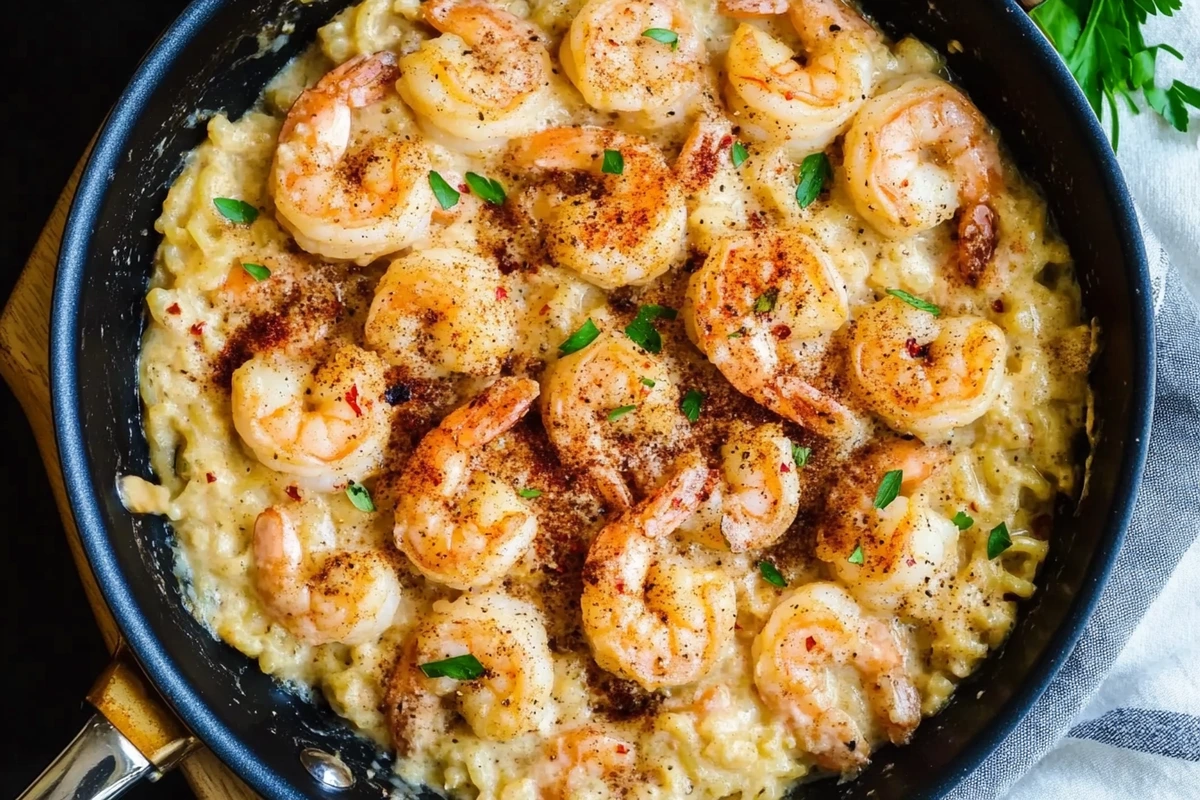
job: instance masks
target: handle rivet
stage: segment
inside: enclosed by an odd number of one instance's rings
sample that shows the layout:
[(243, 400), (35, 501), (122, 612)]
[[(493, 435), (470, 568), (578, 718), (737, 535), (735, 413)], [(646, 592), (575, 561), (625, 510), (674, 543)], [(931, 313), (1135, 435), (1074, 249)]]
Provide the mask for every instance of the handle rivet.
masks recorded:
[(353, 786), (355, 782), (354, 776), (350, 769), (339, 757), (315, 748), (306, 748), (300, 752), (300, 760), (303, 766), (313, 778), (327, 788), (338, 789), (347, 789)]

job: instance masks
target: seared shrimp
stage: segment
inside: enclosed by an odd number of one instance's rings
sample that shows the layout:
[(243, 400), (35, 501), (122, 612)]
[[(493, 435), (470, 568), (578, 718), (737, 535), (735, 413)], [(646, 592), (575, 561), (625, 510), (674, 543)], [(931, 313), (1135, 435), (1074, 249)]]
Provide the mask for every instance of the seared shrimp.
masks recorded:
[(297, 476), (302, 484), (316, 491), (331, 491), (350, 482), (374, 475), (379, 470), (390, 434), (391, 408), (383, 399), (387, 387), (384, 362), (374, 354), (352, 345), (344, 345), (314, 370), (312, 362), (276, 351), (255, 356), (233, 372), (231, 398), (233, 426), (260, 462), (275, 471)]
[[(919, 488), (949, 457), (943, 447), (929, 447), (908, 439), (873, 445), (854, 454), (831, 489), (825, 505), (825, 516), (817, 532), (816, 556), (832, 565), (837, 575), (863, 603), (892, 612), (902, 610), (920, 617), (920, 610), (940, 587), (941, 579), (952, 572), (957, 563), (957, 527), (931, 509), (928, 496)], [(890, 470), (902, 470), (900, 494), (883, 509), (875, 508), (874, 501), (884, 475)], [(861, 563), (850, 562), (856, 551), (861, 549)]]
[(443, 34), (439, 37), (422, 42), (418, 49), (400, 60), (402, 76), (397, 88), (403, 98), (425, 121), (450, 134), (473, 142), (516, 137), (531, 133), (540, 126), (553, 99), (550, 82), (553, 68), (542, 31), (488, 0), (432, 0), (422, 5), (423, 19)]
[(1001, 162), (995, 139), (982, 114), (960, 90), (940, 79), (928, 78), (909, 82), (866, 103), (856, 117), (845, 138), (844, 152), (847, 187), (860, 215), (884, 235), (899, 239), (936, 227), (959, 211), (958, 262), (963, 279), (975, 286), (994, 252), (998, 228), (988, 197), (1001, 180)]
[(502, 277), (496, 265), (477, 255), (451, 248), (435, 248), (408, 254), (393, 261), (377, 287), (365, 327), (366, 342), (413, 377), (436, 378), (457, 373), (484, 376), (497, 374), (518, 343), (518, 310), (515, 302), (500, 292)]
[(435, 201), (427, 178), (431, 163), (424, 145), (418, 138), (393, 134), (377, 126), (361, 126), (356, 120), (356, 112), (385, 99), (398, 75), (394, 57), (389, 51), (356, 57), (329, 72), (295, 101), (283, 125), (270, 174), (269, 189), (275, 203), (278, 219), (304, 250), (330, 258), (349, 260), (362, 264), (405, 247), (426, 233)]
[(691, 277), (683, 310), (689, 336), (736, 389), (777, 413), (820, 434), (852, 442), (861, 438), (861, 420), (838, 400), (813, 386), (812, 380), (820, 372), (829, 336), (850, 318), (846, 287), (828, 255), (809, 237), (795, 230), (768, 229), (725, 238), (711, 251), (703, 266)]
[[(577, 173), (577, 181), (550, 180), (538, 212), (546, 227), (546, 246), (556, 264), (573, 270), (598, 287), (608, 290), (630, 284), (645, 284), (655, 279), (683, 257), (687, 214), (683, 193), (661, 152), (647, 140), (634, 135), (594, 127), (553, 128), (519, 141), (514, 152), (517, 165), (549, 172), (552, 179), (556, 173)], [(620, 175), (601, 172), (606, 150), (619, 151), (624, 161)]]
[(796, 735), (801, 750), (812, 753), (823, 767), (849, 773), (867, 765), (876, 730), (881, 727), (893, 744), (905, 743), (921, 719), (920, 697), (905, 671), (904, 657), (893, 633), (883, 621), (864, 615), (851, 596), (837, 584), (819, 581), (800, 586), (781, 601), (752, 645), (755, 685), (767, 706), (786, 720)]
[[(562, 43), (560, 54), (564, 71), (589, 104), (598, 110), (613, 112), (660, 111), (676, 107), (682, 99), (696, 92), (704, 51), (703, 40), (681, 0), (590, 0), (575, 17)], [(674, 44), (664, 44), (644, 35), (649, 29), (664, 29), (674, 32), (678, 38)]]
[(533, 775), (538, 788), (538, 797), (544, 800), (570, 800), (577, 797), (594, 796), (590, 790), (597, 790), (595, 796), (604, 796), (603, 790), (612, 788), (631, 776), (636, 763), (636, 750), (632, 743), (605, 733), (600, 726), (586, 725), (560, 734), (546, 748), (546, 752), (533, 768)]
[(996, 400), (1004, 381), (1007, 346), (1006, 334), (998, 325), (979, 317), (937, 317), (891, 296), (866, 308), (855, 320), (850, 340), (849, 361), (853, 387), (859, 396), (895, 430), (926, 438), (943, 436), (958, 427), (967, 425), (984, 415)]
[(582, 622), (596, 662), (604, 669), (636, 682), (648, 690), (694, 683), (714, 667), (732, 636), (737, 612), (734, 586), (718, 572), (697, 567), (669, 551), (669, 535), (701, 505), (716, 479), (714, 474), (695, 456), (686, 458), (654, 495), (602, 529), (592, 544), (583, 570)]
[(729, 84), (728, 99), (731, 112), (743, 120), (743, 129), (757, 139), (785, 143), (794, 157), (824, 148), (840, 134), (867, 97), (874, 91), (882, 52), (877, 32), (856, 12), (839, 0), (795, 0), (763, 3), (752, 0), (725, 0), (720, 7), (724, 13), (738, 18), (779, 14), (787, 11), (805, 52), (801, 61), (789, 47), (760, 28), (743, 23), (735, 31), (725, 60)]
[(683, 146), (675, 165), (676, 174), (686, 195), (689, 235), (692, 245), (703, 252), (710, 251), (717, 240), (723, 236), (748, 227), (748, 212), (742, 178), (732, 161), (731, 152), (735, 140), (731, 123), (725, 117), (702, 114), (697, 120)]
[(525, 414), (539, 394), (538, 383), (528, 379), (502, 377), (481, 394), (454, 411), (422, 439), (406, 465), (400, 485), (406, 488), (395, 507), (395, 544), (428, 579), (459, 589), (485, 585), (505, 575), (532, 543), (538, 530), (537, 518), (513, 487), (471, 467), (476, 452), (513, 427)]
[[(620, 511), (633, 504), (633, 494), (624, 477), (638, 465), (644, 450), (653, 449), (656, 443), (675, 440), (687, 426), (679, 407), (679, 392), (656, 357), (638, 347), (624, 335), (607, 332), (587, 347), (556, 362), (546, 375), (541, 412), (544, 427), (562, 463), (589, 474), (608, 506)], [(614, 410), (631, 406), (632, 410), (610, 419)]]
[(254, 585), (269, 614), (298, 638), (313, 645), (335, 642), (351, 645), (375, 641), (392, 623), (400, 605), (402, 590), (393, 565), (382, 553), (368, 550), (340, 551), (336, 549), (337, 532), (328, 513), (273, 506), (262, 512), (255, 521), (253, 537)]
[(721, 480), (701, 509), (679, 528), (686, 534), (713, 548), (727, 547), (734, 552), (763, 548), (775, 542), (790, 526), (798, 513), (800, 497), (800, 481), (793, 459), (791, 442), (776, 422), (755, 427), (742, 425), (735, 429), (721, 448)]
[[(446, 732), (456, 711), (481, 739), (504, 742), (542, 727), (553, 711), (554, 667), (542, 616), (532, 604), (493, 591), (481, 594), (464, 594), (452, 603), (443, 599), (434, 604), (432, 612), (411, 636), (402, 653), (389, 684), (385, 705), (389, 727), (397, 747), (406, 755), (419, 754)], [(458, 680), (448, 677), (427, 678), (420, 666), (467, 655), (473, 656), (485, 670), (481, 676), (472, 680)]]

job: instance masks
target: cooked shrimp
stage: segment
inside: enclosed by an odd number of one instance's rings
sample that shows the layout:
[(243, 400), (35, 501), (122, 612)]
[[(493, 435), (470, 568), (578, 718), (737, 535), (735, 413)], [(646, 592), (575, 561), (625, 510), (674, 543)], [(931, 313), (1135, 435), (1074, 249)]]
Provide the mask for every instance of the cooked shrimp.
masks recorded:
[(417, 50), (400, 59), (402, 76), (397, 88), (404, 99), (425, 121), (450, 134), (474, 142), (505, 139), (529, 134), (539, 127), (553, 101), (550, 80), (553, 68), (542, 31), (488, 0), (432, 0), (421, 7), (424, 19), (443, 35), (423, 42)]
[(457, 373), (484, 376), (497, 374), (517, 346), (519, 313), (516, 301), (501, 292), (503, 277), (495, 264), (479, 256), (452, 248), (435, 248), (408, 254), (393, 261), (377, 287), (365, 327), (366, 342), (413, 377), (436, 378)]
[(331, 491), (353, 480), (359, 481), (374, 474), (380, 468), (390, 433), (391, 409), (383, 398), (387, 388), (385, 363), (374, 354), (352, 345), (343, 345), (314, 370), (312, 361), (275, 351), (254, 356), (233, 373), (231, 398), (233, 426), (260, 462), (276, 471), (298, 476), (302, 484), (316, 491)]
[(683, 310), (689, 336), (735, 388), (775, 412), (818, 433), (851, 442), (861, 439), (861, 420), (841, 402), (812, 385), (822, 367), (825, 349), (831, 334), (843, 326), (850, 316), (846, 288), (830, 258), (813, 239), (795, 230), (767, 229), (724, 238), (710, 253), (703, 266), (691, 277)]
[[(657, 444), (676, 440), (687, 426), (679, 407), (679, 393), (661, 362), (620, 333), (606, 332), (586, 348), (560, 359), (547, 371), (541, 406), (543, 424), (560, 460), (567, 466), (589, 474), (601, 496), (613, 509), (622, 510), (633, 504), (633, 493), (625, 478), (630, 473), (644, 471), (646, 458), (655, 456)], [(610, 419), (615, 410), (630, 407), (634, 409)]]
[[(517, 142), (514, 154), (517, 165), (549, 172), (538, 214), (546, 226), (545, 238), (549, 254), (558, 265), (578, 272), (584, 279), (604, 289), (651, 282), (683, 257), (687, 214), (683, 193), (659, 149), (646, 140), (634, 135), (594, 127), (552, 128)], [(620, 174), (603, 174), (604, 152), (619, 151), (625, 164)], [(556, 179), (562, 172), (575, 173), (577, 180)]]
[[(598, 110), (613, 112), (660, 111), (676, 107), (683, 98), (696, 93), (704, 52), (703, 40), (681, 0), (589, 0), (575, 17), (562, 43), (560, 57), (567, 75), (589, 104)], [(671, 30), (678, 38), (674, 44), (663, 44), (643, 34), (650, 29)]]
[(586, 725), (560, 734), (547, 746), (545, 755), (534, 766), (533, 775), (539, 790), (537, 796), (543, 800), (563, 800), (592, 795), (591, 790), (598, 790), (595, 796), (604, 796), (603, 790), (612, 788), (632, 776), (636, 761), (635, 744), (605, 733), (600, 726)]
[(741, 425), (730, 434), (721, 449), (721, 480), (701, 509), (681, 526), (681, 531), (712, 547), (726, 547), (736, 553), (765, 547), (775, 542), (790, 526), (798, 513), (800, 496), (800, 481), (793, 459), (791, 443), (777, 422), (754, 427)]
[(800, 748), (814, 755), (821, 766), (850, 773), (866, 765), (879, 726), (894, 744), (905, 743), (921, 719), (920, 697), (905, 671), (904, 657), (894, 634), (883, 621), (864, 615), (851, 596), (837, 584), (816, 581), (799, 587), (782, 600), (754, 641), (752, 650), (755, 684), (765, 704), (787, 721), (797, 737)]
[[(949, 457), (944, 448), (926, 446), (915, 441), (899, 440), (889, 443), (873, 445), (854, 454), (831, 489), (824, 507), (824, 517), (817, 531), (816, 555), (829, 564), (860, 601), (891, 613), (903, 609), (920, 617), (920, 610), (939, 588), (941, 579), (953, 570), (957, 561), (957, 530), (953, 523), (931, 510), (928, 497), (919, 488)], [(874, 500), (886, 472), (902, 470), (901, 493), (882, 510), (875, 507)], [(850, 562), (856, 551), (861, 550), (861, 563)]]
[(733, 584), (717, 571), (699, 568), (669, 550), (669, 535), (702, 504), (717, 477), (696, 456), (687, 457), (656, 493), (601, 530), (590, 548), (583, 572), (582, 612), (584, 628), (597, 663), (604, 669), (634, 681), (649, 690), (694, 683), (714, 667), (733, 634), (736, 615), (736, 598)]
[(428, 579), (459, 589), (485, 585), (505, 575), (532, 543), (538, 531), (537, 518), (517, 493), (516, 489), (471, 466), (477, 451), (513, 427), (526, 413), (540, 392), (537, 382), (527, 379), (503, 377), (468, 403), (455, 410), (422, 439), (407, 463), (400, 484), (404, 488), (395, 511), (395, 538), (397, 546)]
[(853, 386), (858, 395), (895, 430), (927, 438), (944, 436), (957, 427), (967, 425), (984, 415), (996, 400), (1004, 382), (1007, 342), (1003, 329), (981, 317), (937, 317), (891, 296), (866, 308), (856, 317), (850, 339), (849, 363)]
[(965, 281), (976, 285), (994, 251), (997, 234), (996, 216), (987, 201), (1001, 179), (1001, 163), (996, 141), (985, 118), (961, 91), (940, 79), (928, 78), (909, 82), (866, 103), (856, 117), (845, 138), (844, 151), (847, 187), (859, 213), (886, 237), (903, 238), (933, 228), (961, 210), (958, 241), (959, 269)]
[[(553, 711), (554, 667), (542, 616), (533, 605), (495, 591), (481, 594), (464, 594), (453, 602), (441, 599), (409, 639), (392, 675), (384, 705), (392, 738), (403, 754), (416, 755), (437, 741), (448, 729), (457, 711), (479, 738), (504, 742), (542, 727)], [(420, 666), (467, 655), (473, 656), (484, 669), (483, 675), (473, 680), (458, 680), (448, 677), (428, 678)]]
[(297, 638), (314, 645), (336, 642), (351, 645), (375, 641), (392, 623), (400, 604), (402, 590), (393, 565), (382, 553), (370, 550), (338, 551), (336, 547), (337, 533), (329, 514), (272, 506), (257, 516), (253, 533), (254, 585), (269, 614)]
[(351, 260), (362, 265), (407, 246), (427, 231), (435, 200), (427, 178), (431, 163), (423, 142), (411, 135), (397, 135), (377, 125), (362, 126), (354, 113), (385, 99), (398, 75), (394, 57), (389, 51), (354, 58), (328, 73), (296, 100), (281, 130), (268, 185), (280, 223), (303, 249), (329, 258)]
[(729, 85), (728, 99), (730, 111), (741, 118), (745, 132), (760, 140), (786, 142), (793, 156), (823, 149), (839, 135), (875, 87), (883, 51), (876, 31), (856, 12), (839, 0), (793, 0), (784, 3), (725, 0), (719, 8), (729, 16), (742, 17), (773, 15), (787, 11), (805, 52), (801, 61), (789, 47), (758, 27), (743, 22), (735, 31), (725, 59)]
[(689, 235), (692, 245), (703, 252), (709, 252), (719, 238), (749, 226), (743, 180), (732, 161), (731, 150), (735, 141), (731, 123), (722, 116), (703, 114), (697, 120), (683, 146), (675, 165), (676, 174), (686, 195)]

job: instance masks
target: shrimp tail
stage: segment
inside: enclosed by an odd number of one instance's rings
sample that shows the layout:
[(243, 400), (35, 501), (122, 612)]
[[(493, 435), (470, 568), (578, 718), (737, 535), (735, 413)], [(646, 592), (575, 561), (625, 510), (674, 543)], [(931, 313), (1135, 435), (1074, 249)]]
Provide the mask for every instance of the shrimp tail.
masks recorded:
[(958, 223), (957, 261), (960, 275), (967, 284), (973, 287), (977, 286), (994, 254), (998, 238), (998, 228), (995, 211), (986, 203), (978, 203), (962, 210)]
[(465, 449), (481, 448), (503, 433), (511, 429), (526, 413), (541, 392), (537, 381), (525, 378), (502, 377), (468, 403), (449, 415), (442, 424), (442, 428), (452, 435), (457, 445)]
[(719, 477), (717, 472), (707, 467), (698, 453), (693, 452), (683, 457), (672, 475), (655, 494), (632, 512), (634, 519), (638, 520), (646, 536), (656, 538), (668, 535), (678, 528), (704, 501), (713, 490)]
[(441, 713), (442, 700), (434, 694), (423, 690), (415, 677), (417, 669), (416, 658), (417, 640), (414, 635), (404, 646), (393, 670), (384, 702), (384, 707), (388, 728), (399, 754), (407, 755), (423, 751), (435, 742), (447, 730), (446, 715)]

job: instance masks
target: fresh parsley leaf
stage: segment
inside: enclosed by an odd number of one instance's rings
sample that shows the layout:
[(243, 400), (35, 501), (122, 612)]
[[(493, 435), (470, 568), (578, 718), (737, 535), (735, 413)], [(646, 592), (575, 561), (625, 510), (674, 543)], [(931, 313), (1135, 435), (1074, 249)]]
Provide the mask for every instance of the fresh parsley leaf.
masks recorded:
[(798, 183), (795, 195), (797, 202), (801, 208), (805, 208), (815, 201), (833, 173), (826, 155), (822, 152), (807, 155), (800, 165)]
[(602, 165), (601, 169), (603, 173), (617, 175), (623, 174), (624, 162), (622, 153), (618, 150), (612, 150), (606, 149), (603, 154)]
[(973, 518), (969, 516), (966, 512), (959, 510), (953, 518), (952, 521), (960, 531), (964, 531), (973, 526), (974, 522)]
[(522, 498), (531, 499), (539, 497), (544, 493), (541, 490), (533, 488), (523, 488), (518, 490), (518, 493)]
[(354, 506), (359, 510), (366, 513), (374, 512), (376, 508), (366, 487), (352, 480), (345, 490), (346, 495)]
[(767, 313), (773, 310), (777, 302), (779, 291), (776, 287), (769, 288), (756, 298), (753, 308), (754, 313)]
[(625, 405), (612, 409), (607, 415), (607, 420), (611, 422), (616, 420), (635, 410), (637, 405)]
[(811, 456), (811, 448), (806, 447), (802, 447), (793, 443), (791, 447), (793, 460), (795, 464), (798, 468), (802, 468), (806, 466)]
[(506, 196), (503, 186), (496, 180), (485, 177), (472, 172), (467, 172), (465, 176), (466, 181), (472, 192), (488, 203), (495, 205), (503, 204)]
[(903, 479), (903, 470), (890, 470), (884, 475), (878, 488), (874, 503), (874, 507), (878, 509), (884, 509), (897, 498)]
[(646, 377), (642, 377), (638, 380), (645, 386), (649, 388), (654, 388), (656, 385), (656, 380)]
[(253, 278), (256, 282), (260, 282), (270, 277), (271, 273), (270, 269), (262, 265), (253, 263), (242, 263), (243, 270)]
[(927, 312), (936, 317), (941, 315), (941, 307), (899, 289), (886, 289), (887, 294), (896, 297), (911, 306), (919, 310)]
[(663, 44), (669, 44), (672, 50), (677, 50), (678, 46), (678, 34), (670, 29), (656, 28), (651, 28), (643, 31), (642, 36), (646, 37)]
[(258, 209), (252, 205), (241, 200), (228, 198), (214, 198), (213, 203), (220, 214), (230, 221), (239, 224), (252, 224), (259, 215)]
[(849, 563), (860, 565), (864, 564), (864, 555), (861, 544), (857, 544), (851, 555), (847, 559)]
[(1000, 555), (1012, 545), (1011, 537), (1007, 528), (1006, 523), (1001, 522), (989, 532), (987, 543), (987, 555), (989, 559), (994, 559)]
[(784, 588), (788, 585), (786, 581), (774, 564), (769, 561), (764, 560), (759, 562), (759, 570), (761, 575), (764, 580), (773, 585), (780, 588)]
[(1138, 112), (1134, 98), (1140, 90), (1147, 106), (1178, 130), (1185, 133), (1188, 128), (1188, 106), (1200, 110), (1200, 90), (1178, 81), (1163, 89), (1155, 84), (1156, 61), (1159, 50), (1181, 60), (1183, 54), (1166, 44), (1146, 45), (1141, 28), (1151, 15), (1170, 16), (1182, 6), (1180, 0), (1046, 0), (1030, 12), (1031, 17), (1063, 58), (1098, 118), (1104, 120), (1106, 103), (1114, 151), (1119, 145), (1118, 97), (1134, 112)]
[(749, 155), (748, 150), (745, 145), (740, 142), (736, 141), (732, 144), (731, 153), (731, 160), (734, 167), (739, 168), (748, 159)]
[(460, 193), (455, 189), (436, 171), (430, 171), (428, 177), (430, 185), (436, 199), (443, 210), (448, 210), (456, 205), (461, 197)]
[(745, 333), (744, 329), (739, 329), (732, 332), (727, 335), (727, 339), (735, 339), (744, 337)]
[(685, 415), (689, 422), (695, 423), (699, 418), (701, 409), (705, 396), (703, 392), (695, 389), (690, 389), (684, 396), (680, 405), (681, 409)]
[(635, 318), (625, 329), (626, 335), (636, 344), (649, 352), (657, 354), (661, 351), (662, 343), (661, 337), (652, 322), (656, 319), (661, 318), (673, 321), (677, 316), (677, 311), (672, 308), (652, 304), (641, 306)]
[(466, 654), (442, 660), (419, 665), (420, 670), (427, 678), (449, 678), (461, 681), (473, 680), (483, 676), (485, 669), (476, 657), (470, 654)]
[(568, 355), (581, 350), (592, 342), (600, 335), (600, 331), (590, 317), (574, 333), (559, 346), (559, 354)]

